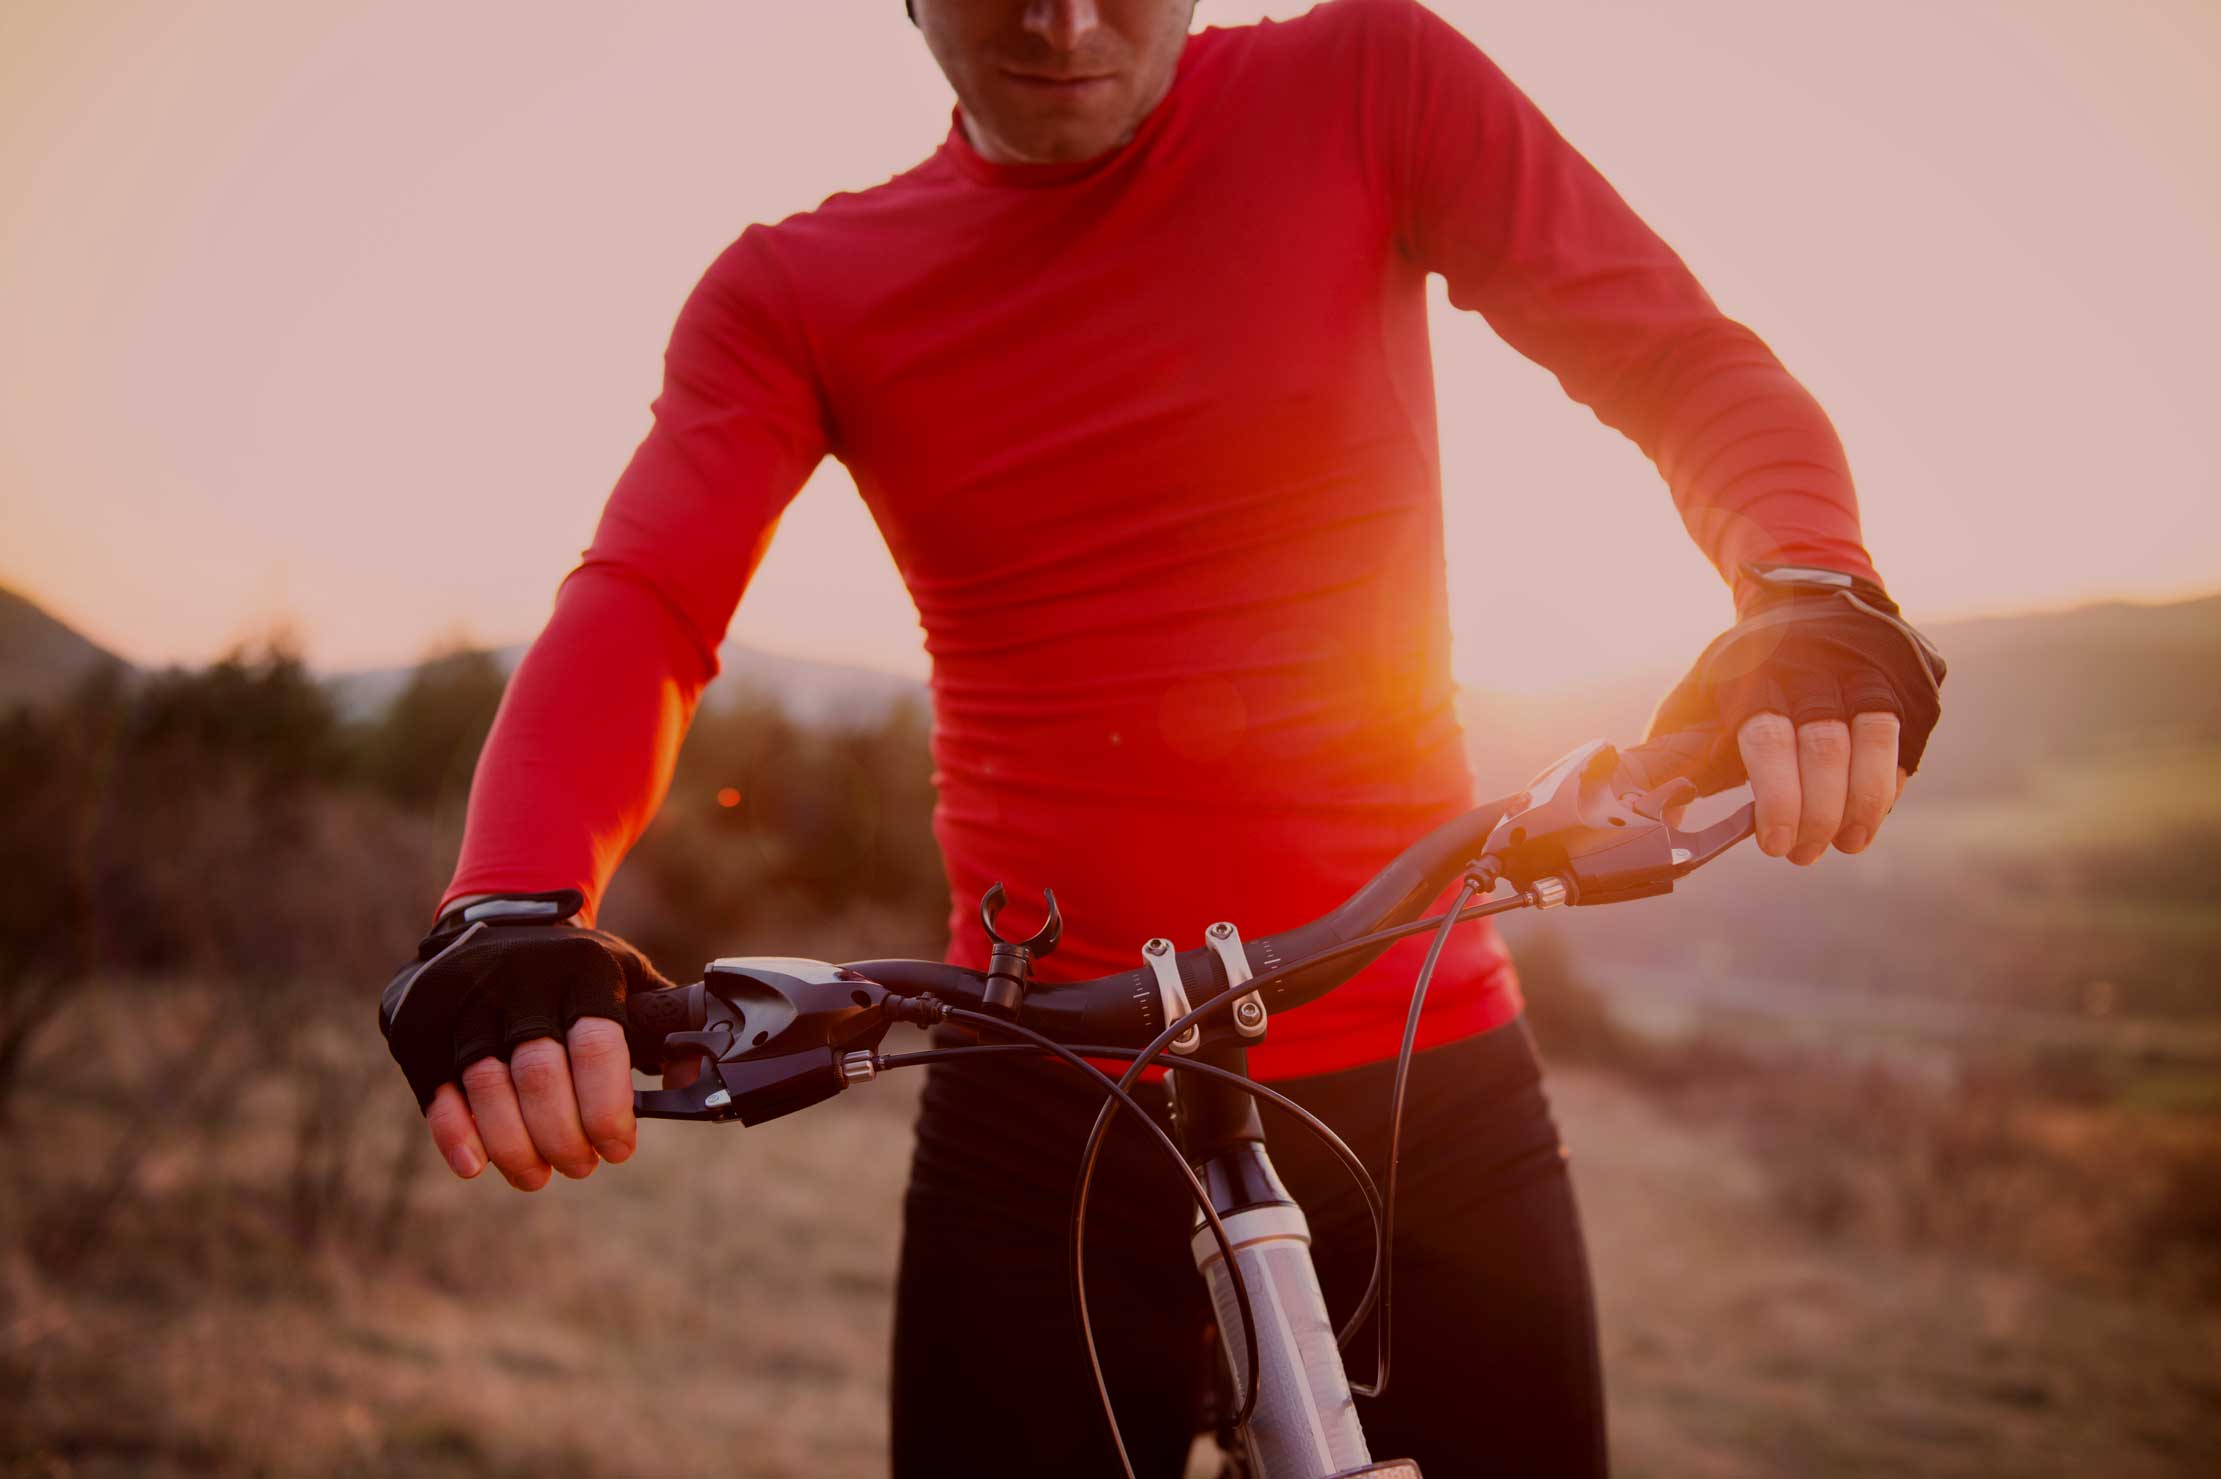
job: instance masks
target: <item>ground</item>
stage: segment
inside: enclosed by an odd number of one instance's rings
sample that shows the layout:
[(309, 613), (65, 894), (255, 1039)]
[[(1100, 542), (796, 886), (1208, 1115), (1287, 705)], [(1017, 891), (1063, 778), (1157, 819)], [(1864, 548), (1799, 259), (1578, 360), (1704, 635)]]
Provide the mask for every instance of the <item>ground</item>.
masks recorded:
[[(647, 1125), (636, 1161), (532, 1197), (426, 1173), (397, 1253), (383, 1265), (343, 1238), (309, 1256), (266, 1234), (247, 1191), (232, 1205), (172, 1207), (191, 1228), (124, 1218), (106, 1250), (64, 1279), (20, 1236), (9, 1243), (0, 1306), (0, 1471), (27, 1474), (329, 1473), (869, 1475), (883, 1465), (885, 1360), (897, 1211), (914, 1077), (891, 1075), (822, 1109), (762, 1128)], [(1817, 1240), (1776, 1213), (1763, 1175), (1729, 1125), (1672, 1114), (1619, 1078), (1567, 1069), (1554, 1076), (1600, 1283), (1617, 1471), (1627, 1476), (1840, 1475), (2164, 1475), (2210, 1473), (2221, 1450), (2221, 1309), (2048, 1281), (2028, 1272)], [(154, 1162), (147, 1184), (193, 1181)], [(238, 1139), (282, 1138), (251, 1118)]]

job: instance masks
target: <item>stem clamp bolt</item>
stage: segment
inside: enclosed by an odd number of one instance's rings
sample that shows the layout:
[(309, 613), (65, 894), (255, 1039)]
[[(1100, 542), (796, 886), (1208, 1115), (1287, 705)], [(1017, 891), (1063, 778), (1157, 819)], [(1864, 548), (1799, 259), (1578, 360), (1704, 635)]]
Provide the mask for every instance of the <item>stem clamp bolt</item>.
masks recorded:
[[(1167, 1027), (1192, 1010), (1181, 979), (1171, 940), (1159, 937), (1148, 941), (1143, 948), (1145, 960), (1155, 978)], [(1172, 1052), (1184, 1055), (1193, 1053), (1201, 1044), (1201, 1023), (1192, 1023), (1170, 1044)]]
[[(1218, 958), (1227, 976), (1229, 986), (1239, 986), (1253, 977), (1238, 931), (1231, 921), (1221, 921), (1210, 926), (1206, 932), (1209, 947)], [(1264, 1036), (1268, 1023), (1267, 1010), (1258, 993), (1250, 992), (1237, 1000), (1232, 1010), (1237, 1033), (1244, 1038), (1254, 1040)]]

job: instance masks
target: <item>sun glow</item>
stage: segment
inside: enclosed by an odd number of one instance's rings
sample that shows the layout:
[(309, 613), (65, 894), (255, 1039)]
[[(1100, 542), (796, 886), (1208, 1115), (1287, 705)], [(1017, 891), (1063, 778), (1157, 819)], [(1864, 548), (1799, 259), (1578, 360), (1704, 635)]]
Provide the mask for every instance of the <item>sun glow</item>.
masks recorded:
[[(427, 4), (139, 6), (122, 26), (96, 7), (27, 0), (0, 53), (0, 141), (1, 309), (13, 353), (0, 362), (0, 577), (134, 660), (204, 659), (286, 617), (321, 667), (405, 663), (457, 629), (497, 643), (530, 636), (641, 430), (673, 312), (702, 269), (740, 229), (907, 168), (946, 130), (948, 91), (908, 25), (862, 25), (848, 7), (675, 4), (624, 12)], [(1739, 0), (1598, 10), (1434, 0), (1493, 55), (1829, 408), (1851, 453), (1875, 557), (1919, 619), (2221, 585), (2221, 479), (2207, 426), (2221, 296), (2195, 289), (2221, 254), (2221, 118), (2198, 61), (2221, 52), (2221, 8), (2188, 0), (2113, 10), (2048, 0), (1997, 9), (1890, 1), (1827, 12)], [(1437, 302), (1434, 322), (1456, 663), (1466, 683), (1531, 692), (1673, 661), (1727, 619), (1721, 587), (1682, 535), (1655, 471), (1478, 322)], [(915, 611), (845, 474), (829, 463), (791, 511), (734, 629), (744, 641), (796, 655), (923, 673)], [(1213, 1), (1200, 20), (1225, 25), (1308, 7)]]

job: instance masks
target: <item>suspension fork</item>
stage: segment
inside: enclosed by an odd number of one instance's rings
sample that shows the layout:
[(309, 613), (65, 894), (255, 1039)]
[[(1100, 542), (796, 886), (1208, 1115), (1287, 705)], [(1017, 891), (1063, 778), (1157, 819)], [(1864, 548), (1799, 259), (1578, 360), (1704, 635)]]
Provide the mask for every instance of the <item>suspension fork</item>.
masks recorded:
[[(1228, 1232), (1257, 1323), (1260, 1388), (1251, 1421), (1243, 1433), (1253, 1479), (1351, 1479), (1361, 1474), (1418, 1479), (1418, 1467), (1407, 1462), (1372, 1465), (1313, 1264), (1307, 1220), (1272, 1167), (1255, 1098), (1212, 1076), (1175, 1073), (1169, 1075), (1178, 1137)], [(1219, 1247), (1198, 1212), (1190, 1247), (1211, 1295), (1238, 1407), (1249, 1382), (1234, 1285)], [(1247, 1077), (1246, 1046), (1237, 1035), (1207, 1032), (1190, 1057)]]

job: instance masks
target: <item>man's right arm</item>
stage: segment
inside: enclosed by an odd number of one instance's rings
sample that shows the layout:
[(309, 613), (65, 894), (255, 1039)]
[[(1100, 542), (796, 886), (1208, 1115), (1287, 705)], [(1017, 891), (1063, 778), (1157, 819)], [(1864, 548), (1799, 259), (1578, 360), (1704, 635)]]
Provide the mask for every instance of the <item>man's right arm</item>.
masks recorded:
[(590, 923), (609, 878), (660, 803), (699, 694), (718, 669), (716, 649), (782, 512), (826, 452), (825, 414), (813, 369), (761, 228), (752, 228), (711, 267), (683, 308), (666, 354), (666, 374), (651, 428), (607, 502), (591, 547), (560, 589), (552, 617), (512, 679), (476, 768), (459, 865), (440, 906), (476, 894), (579, 888)]
[[(590, 549), (562, 585), (550, 620), (511, 679), (474, 774), (459, 865), (439, 907), (473, 896), (577, 889), (586, 900), (578, 922), (590, 925), (610, 876), (660, 806), (700, 693), (718, 670), (717, 648), (779, 517), (827, 450), (826, 413), (814, 369), (763, 228), (752, 228), (709, 269), (683, 308), (670, 343), (652, 427), (607, 502)], [(473, 1176), (490, 1160), (521, 1190), (546, 1184), (551, 1167), (575, 1178), (630, 1154), (635, 1139), (628, 1059), (620, 1027), (601, 1017), (582, 1017), (554, 1036), (519, 1041), (508, 1054), (457, 1065), (457, 1080), (440, 1086), (425, 1111), (436, 1144), (458, 1175)]]

